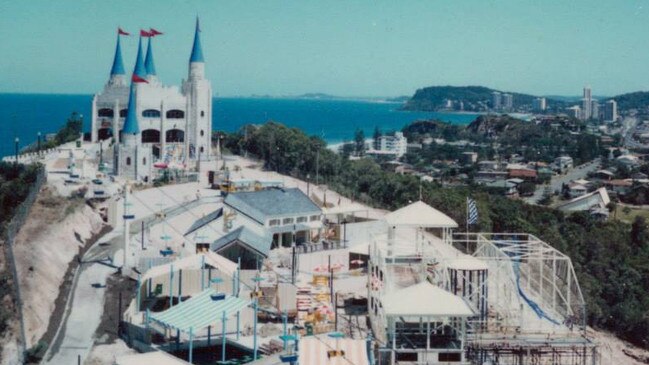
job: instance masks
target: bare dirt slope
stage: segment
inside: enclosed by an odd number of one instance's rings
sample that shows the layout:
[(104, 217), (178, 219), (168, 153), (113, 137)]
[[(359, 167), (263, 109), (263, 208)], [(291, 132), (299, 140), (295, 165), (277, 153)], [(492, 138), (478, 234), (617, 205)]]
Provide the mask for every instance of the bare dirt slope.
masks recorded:
[(53, 313), (69, 267), (88, 241), (101, 231), (104, 226), (101, 216), (82, 199), (61, 197), (46, 185), (41, 191), (25, 223), (15, 240), (15, 253), (22, 296), (27, 348), (33, 346), (47, 331)]

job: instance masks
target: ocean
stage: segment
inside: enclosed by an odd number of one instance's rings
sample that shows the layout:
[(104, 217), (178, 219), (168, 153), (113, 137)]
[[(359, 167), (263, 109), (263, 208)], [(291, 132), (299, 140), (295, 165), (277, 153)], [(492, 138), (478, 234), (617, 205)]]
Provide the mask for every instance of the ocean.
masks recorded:
[[(464, 113), (420, 112), (400, 111), (400, 103), (347, 100), (273, 98), (244, 98), (228, 97), (214, 99), (213, 110), (213, 129), (232, 132), (249, 123), (259, 124), (272, 120), (301, 129), (308, 134), (320, 136), (329, 143), (338, 143), (345, 140), (352, 140), (356, 129), (361, 128), (367, 137), (371, 137), (376, 126), (384, 132), (400, 129), (407, 124), (417, 120), (434, 118), (456, 124), (468, 124), (476, 118), (478, 114)], [(0, 94), (0, 156), (14, 154), (14, 138), (19, 137), (21, 147), (36, 141), (38, 131), (44, 134), (57, 132), (74, 110), (84, 116), (84, 130), (89, 131), (92, 95), (44, 94)]]

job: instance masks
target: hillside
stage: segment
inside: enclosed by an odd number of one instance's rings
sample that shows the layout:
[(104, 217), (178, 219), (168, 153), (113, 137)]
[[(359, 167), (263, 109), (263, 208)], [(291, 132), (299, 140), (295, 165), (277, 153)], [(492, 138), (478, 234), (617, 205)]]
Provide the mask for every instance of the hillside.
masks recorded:
[[(408, 100), (403, 109), (405, 110), (434, 111), (444, 108), (445, 100), (462, 101), (464, 104), (464, 110), (473, 111), (487, 110), (492, 107), (492, 93), (496, 91), (512, 94), (513, 98), (514, 107), (531, 107), (532, 102), (536, 96), (526, 94), (496, 90), (482, 86), (431, 86), (417, 90), (413, 96)], [(548, 100), (549, 106), (563, 104), (563, 102), (555, 100)]]
[(628, 93), (619, 95), (612, 98), (618, 103), (618, 110), (641, 109), (646, 109), (649, 105), (649, 91), (638, 91), (636, 92)]

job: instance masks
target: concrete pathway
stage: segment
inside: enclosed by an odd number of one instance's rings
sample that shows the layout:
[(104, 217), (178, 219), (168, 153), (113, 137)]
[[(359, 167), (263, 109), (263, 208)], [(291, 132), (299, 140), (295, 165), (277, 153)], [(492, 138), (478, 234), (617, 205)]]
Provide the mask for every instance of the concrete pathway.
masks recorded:
[[(117, 270), (101, 263), (92, 262), (83, 264), (78, 268), (74, 278), (73, 287), (67, 302), (62, 321), (42, 364), (76, 364), (80, 355), (82, 363), (88, 357), (95, 340), (95, 333), (101, 321), (104, 305), (105, 286), (107, 277)], [(122, 230), (114, 230), (109, 232), (96, 242), (90, 250), (85, 254), (83, 259), (85, 262), (104, 259), (108, 256), (112, 246), (104, 244), (121, 237)]]

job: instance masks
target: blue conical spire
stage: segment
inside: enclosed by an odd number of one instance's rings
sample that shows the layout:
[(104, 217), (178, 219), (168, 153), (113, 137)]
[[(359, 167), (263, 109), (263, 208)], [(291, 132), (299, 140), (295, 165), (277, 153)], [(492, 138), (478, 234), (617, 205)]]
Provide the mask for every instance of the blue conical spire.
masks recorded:
[(145, 78), (146, 74), (146, 70), (143, 62), (142, 55), (142, 47), (141, 45), (142, 41), (142, 37), (140, 37), (138, 47), (138, 52), (137, 52), (135, 68), (133, 73), (137, 75), (142, 78)]
[(120, 40), (120, 36), (118, 33), (117, 39), (117, 43), (115, 53), (110, 75), (112, 76), (115, 75), (123, 75), (125, 74), (122, 57), (121, 52)]
[(199, 35), (200, 31), (199, 21), (197, 17), (196, 24), (195, 34), (194, 41), (192, 51), (190, 58), (190, 63), (197, 62), (204, 62), (204, 59)]
[(129, 94), (128, 108), (126, 118), (124, 123), (123, 130), (124, 135), (129, 134), (135, 135), (135, 134), (139, 133), (139, 124), (137, 119), (136, 106), (136, 96), (134, 84), (135, 83), (131, 83)]
[(145, 58), (145, 62), (144, 62), (147, 76), (148, 75), (156, 75), (156, 73), (153, 56), (152, 47), (151, 42), (152, 44), (152, 38), (154, 37), (149, 37), (149, 38), (146, 57)]

